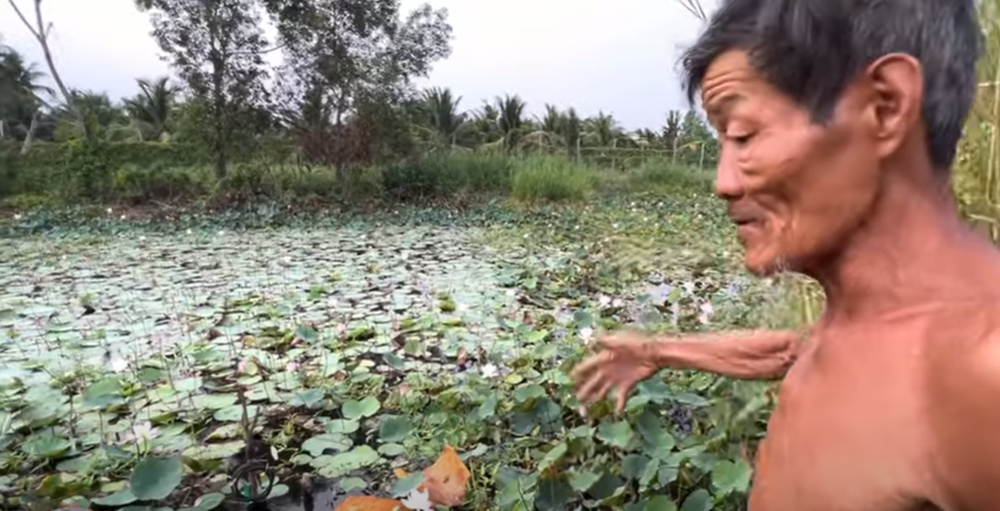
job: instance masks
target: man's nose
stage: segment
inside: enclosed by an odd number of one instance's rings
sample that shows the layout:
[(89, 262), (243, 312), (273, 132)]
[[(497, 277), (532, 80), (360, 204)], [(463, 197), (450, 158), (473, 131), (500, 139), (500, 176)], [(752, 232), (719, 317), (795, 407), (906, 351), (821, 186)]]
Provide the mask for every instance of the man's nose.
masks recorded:
[(714, 186), (714, 192), (717, 197), (729, 200), (738, 198), (744, 193), (742, 175), (736, 162), (733, 157), (727, 155), (732, 152), (721, 150)]

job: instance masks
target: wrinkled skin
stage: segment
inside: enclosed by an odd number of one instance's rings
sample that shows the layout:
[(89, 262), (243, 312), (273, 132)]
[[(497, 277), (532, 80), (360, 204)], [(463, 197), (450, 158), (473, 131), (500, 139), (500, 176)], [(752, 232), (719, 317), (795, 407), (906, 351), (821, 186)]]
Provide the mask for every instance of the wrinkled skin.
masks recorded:
[(701, 84), (702, 102), (723, 143), (715, 193), (726, 201), (746, 253), (746, 267), (760, 276), (788, 270), (803, 273), (822, 283), (828, 301), (822, 318), (801, 335), (791, 331), (731, 332), (673, 340), (651, 339), (632, 331), (600, 337), (601, 351), (574, 369), (580, 401), (587, 406), (614, 389), (620, 411), (635, 383), (662, 368), (697, 369), (741, 379), (781, 379), (778, 401), (757, 454), (749, 511), (902, 511), (939, 509), (945, 511), (996, 511), (1000, 504), (1000, 251), (965, 226), (957, 214), (947, 178), (932, 169), (921, 119), (922, 79), (920, 64), (909, 55), (891, 54), (874, 61), (843, 93), (830, 121), (819, 125), (754, 71), (743, 52), (734, 50), (717, 57)]

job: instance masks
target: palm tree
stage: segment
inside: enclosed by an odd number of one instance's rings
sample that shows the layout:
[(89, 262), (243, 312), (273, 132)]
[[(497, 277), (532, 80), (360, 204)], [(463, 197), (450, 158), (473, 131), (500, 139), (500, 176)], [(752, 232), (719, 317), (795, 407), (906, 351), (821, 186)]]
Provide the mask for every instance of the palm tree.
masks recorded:
[(455, 98), (449, 88), (440, 89), (436, 87), (424, 92), (423, 103), (426, 114), (426, 119), (438, 142), (444, 145), (458, 145), (458, 137), (466, 126), (468, 114), (458, 112), (458, 106), (461, 100), (461, 96)]
[(506, 95), (505, 96), (496, 98), (496, 107), (499, 113), (498, 119), (498, 127), (503, 136), (503, 144), (505, 149), (510, 150), (515, 147), (520, 138), (524, 120), (523, 116), (526, 104), (518, 95)]
[(162, 77), (153, 81), (142, 79), (137, 79), (140, 91), (135, 97), (124, 100), (124, 106), (129, 119), (133, 123), (141, 138), (145, 140), (158, 140), (169, 134), (167, 128), (174, 106), (178, 89), (168, 83), (168, 77)]
[(40, 82), (46, 75), (37, 69), (35, 63), (28, 63), (20, 53), (8, 46), (0, 45), (0, 138), (12, 135), (16, 138), (25, 140), (21, 151), (26, 151), (30, 146), (39, 119), (41, 106), (48, 105), (41, 95), (54, 95), (54, 90)]

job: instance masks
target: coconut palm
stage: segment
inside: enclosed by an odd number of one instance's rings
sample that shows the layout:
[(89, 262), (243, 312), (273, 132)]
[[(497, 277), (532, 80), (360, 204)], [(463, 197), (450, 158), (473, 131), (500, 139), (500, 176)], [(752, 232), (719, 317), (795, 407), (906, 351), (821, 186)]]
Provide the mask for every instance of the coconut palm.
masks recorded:
[(497, 97), (495, 101), (497, 110), (499, 114), (497, 120), (499, 129), (503, 137), (503, 145), (507, 151), (514, 149), (523, 134), (522, 132), (525, 124), (524, 115), (526, 104), (518, 95), (508, 95), (501, 97)]
[(45, 74), (37, 69), (36, 64), (27, 62), (21, 54), (12, 48), (0, 44), (0, 138), (6, 136), (26, 140), (26, 146), (30, 146), (30, 142), (38, 123), (41, 108), (47, 104), (43, 96), (53, 96), (54, 91), (42, 83)]
[(168, 83), (168, 77), (162, 77), (155, 80), (137, 79), (140, 91), (137, 95), (132, 98), (124, 100), (124, 106), (129, 119), (143, 140), (158, 140), (165, 136), (169, 136), (167, 126), (174, 108), (178, 89)]
[(458, 106), (462, 98), (453, 96), (451, 90), (447, 88), (439, 88), (435, 87), (424, 92), (423, 101), (423, 106), (426, 117), (425, 119), (438, 142), (444, 145), (459, 145), (459, 137), (467, 127), (468, 114), (458, 112)]

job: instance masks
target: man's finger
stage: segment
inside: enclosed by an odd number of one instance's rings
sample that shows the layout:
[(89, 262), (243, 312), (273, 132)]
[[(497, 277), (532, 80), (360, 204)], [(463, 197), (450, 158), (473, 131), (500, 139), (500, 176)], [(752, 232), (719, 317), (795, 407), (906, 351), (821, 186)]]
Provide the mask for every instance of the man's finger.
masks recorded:
[(627, 401), (628, 395), (631, 389), (629, 386), (619, 386), (617, 390), (617, 394), (616, 415), (619, 416), (623, 415), (625, 406)]
[(581, 402), (586, 404), (592, 402), (592, 397), (597, 389), (598, 389), (604, 384), (604, 375), (602, 372), (598, 371), (585, 380), (579, 387), (577, 393), (577, 397)]
[(577, 365), (571, 373), (570, 376), (572, 380), (576, 381), (587, 378), (589, 374), (599, 367), (608, 357), (602, 352), (592, 356), (586, 360)]

